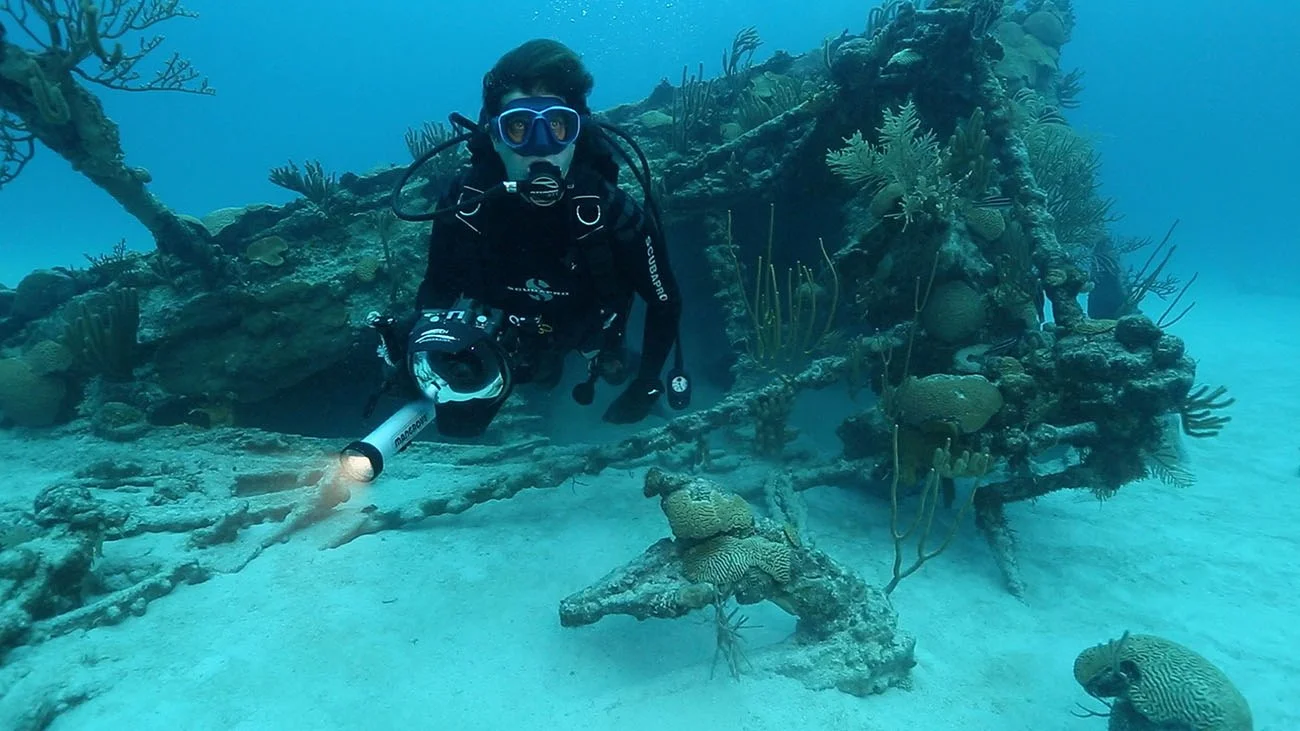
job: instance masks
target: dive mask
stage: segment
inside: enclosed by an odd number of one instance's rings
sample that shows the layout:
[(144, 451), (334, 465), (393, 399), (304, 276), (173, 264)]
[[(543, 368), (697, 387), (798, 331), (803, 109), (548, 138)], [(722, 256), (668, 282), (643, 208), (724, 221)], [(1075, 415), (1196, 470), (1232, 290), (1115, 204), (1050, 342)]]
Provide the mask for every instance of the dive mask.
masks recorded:
[(507, 103), (501, 113), (489, 120), (493, 136), (508, 148), (523, 157), (545, 157), (557, 155), (572, 145), (579, 135), (581, 124), (581, 117), (576, 110), (564, 105), (556, 97), (523, 97)]

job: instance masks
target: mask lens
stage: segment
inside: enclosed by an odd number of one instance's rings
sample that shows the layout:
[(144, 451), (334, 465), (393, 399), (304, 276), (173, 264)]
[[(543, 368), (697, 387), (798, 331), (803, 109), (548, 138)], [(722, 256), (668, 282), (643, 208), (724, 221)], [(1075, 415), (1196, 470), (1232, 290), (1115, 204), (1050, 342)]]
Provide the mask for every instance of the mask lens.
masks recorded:
[(558, 142), (569, 143), (576, 134), (579, 126), (578, 114), (573, 110), (566, 107), (553, 107), (544, 111), (542, 115), (553, 138)]
[(568, 107), (548, 103), (545, 107), (538, 104), (513, 107), (502, 112), (497, 118), (497, 127), (501, 140), (510, 147), (524, 154), (533, 155), (555, 154), (573, 142), (579, 133), (580, 117), (576, 111)]
[(503, 140), (512, 145), (519, 145), (525, 143), (531, 124), (536, 116), (535, 111), (524, 109), (517, 109), (501, 113), (499, 120), (500, 129)]

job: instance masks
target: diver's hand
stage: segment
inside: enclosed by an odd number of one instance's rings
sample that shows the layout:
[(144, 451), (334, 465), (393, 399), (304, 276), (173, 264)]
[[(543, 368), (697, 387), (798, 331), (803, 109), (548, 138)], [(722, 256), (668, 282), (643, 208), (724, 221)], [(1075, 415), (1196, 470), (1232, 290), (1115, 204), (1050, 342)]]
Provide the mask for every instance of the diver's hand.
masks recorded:
[(624, 384), (632, 372), (629, 362), (630, 352), (624, 349), (620, 352), (602, 353), (597, 358), (595, 366), (597, 375), (607, 383), (616, 386)]
[(663, 384), (656, 379), (644, 379), (638, 378), (630, 383), (621, 395), (609, 406), (603, 417), (605, 421), (617, 424), (629, 424), (638, 422), (645, 418), (663, 391)]

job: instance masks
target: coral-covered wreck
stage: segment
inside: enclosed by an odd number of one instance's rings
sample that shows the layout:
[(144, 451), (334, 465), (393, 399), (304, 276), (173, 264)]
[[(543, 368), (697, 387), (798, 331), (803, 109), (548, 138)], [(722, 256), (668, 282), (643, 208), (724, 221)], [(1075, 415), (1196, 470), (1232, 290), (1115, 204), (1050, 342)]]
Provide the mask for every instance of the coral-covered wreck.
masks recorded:
[[(1109, 230), (1109, 203), (1097, 195), (1097, 155), (1063, 116), (1078, 100), (1081, 75), (1058, 66), (1075, 21), (1068, 0), (969, 0), (925, 9), (893, 1), (873, 10), (866, 30), (831, 38), (817, 51), (751, 62), (760, 41), (751, 29), (738, 34), (717, 77), (684, 71), (678, 83), (664, 82), (644, 100), (601, 113), (639, 141), (647, 157), (694, 330), (686, 338), (694, 367), (727, 391), (720, 400), (614, 444), (556, 447), (537, 437), (529, 405), (513, 404), (491, 438), (524, 472), (490, 476), (465, 494), (363, 513), (338, 541), (492, 500), (649, 455), (681, 471), (724, 472), (730, 457), (710, 437), (729, 432), (756, 458), (779, 461), (793, 472), (789, 494), (817, 485), (882, 480), (895, 497), (920, 491), (926, 533), (939, 503), (975, 515), (1013, 592), (1022, 589), (1003, 505), (1063, 489), (1083, 489), (1104, 497), (1143, 477), (1185, 480), (1169, 425), (1193, 436), (1213, 436), (1223, 425), (1224, 392), (1195, 387), (1195, 363), (1167, 327), (1181, 315), (1183, 289), (1164, 275), (1169, 242), (1147, 248), (1145, 266), (1128, 269)], [(35, 430), (72, 423), (108, 440), (130, 441), (156, 430), (241, 426), (319, 436), (323, 408), (337, 427), (362, 426), (355, 415), (378, 376), (366, 313), (408, 307), (423, 270), (425, 229), (395, 219), (386, 206), (402, 167), (335, 177), (313, 163), (275, 170), (272, 179), (303, 194), (296, 202), (216, 211), (200, 220), (147, 210), (160, 247), (143, 255), (121, 249), (81, 270), (37, 270), (0, 296), (0, 409), (9, 425)], [(838, 427), (844, 453), (829, 463), (789, 452), (791, 408), (802, 390), (828, 388), (873, 394)], [(0, 103), (9, 124), (66, 155), (77, 148), (33, 102), (42, 88), (83, 89), (76, 79), (0, 73)], [(175, 524), (178, 530), (238, 530), (258, 520), (318, 520), (343, 497), (313, 498), (321, 477), (285, 479), (282, 505)], [(657, 545), (637, 569), (712, 588), (686, 604), (696, 609), (755, 584), (759, 563), (689, 581), (671, 544)], [(889, 669), (858, 667), (840, 679), (852, 693), (877, 691), (904, 676), (912, 646), (900, 638), (877, 637)], [(760, 535), (794, 565), (827, 570), (827, 558), (782, 541), (779, 515), (775, 522), (747, 523), (733, 546)], [(565, 616), (578, 625), (622, 606), (595, 587), (566, 601)], [(460, 160), (451, 154), (420, 170), (407, 195), (430, 200)], [(79, 496), (45, 496), (35, 521), (45, 528), (91, 509)], [(887, 600), (845, 577), (838, 607), (851, 614), (867, 603), (892, 617)], [(795, 603), (815, 642), (849, 630), (811, 612), (804, 594)], [(451, 134), (438, 124), (408, 136), (414, 156)], [(129, 518), (95, 523), (96, 541), (131, 536)], [(69, 604), (34, 601), (23, 604), (29, 620), (46, 621)], [(752, 598), (790, 602), (767, 573)], [(895, 549), (927, 537), (904, 530), (895, 509)], [(969, 505), (955, 505), (962, 479), (979, 481)], [(659, 616), (634, 602), (622, 608), (641, 616)], [(23, 631), (11, 628), (0, 643), (22, 642)], [(100, 185), (131, 176), (123, 165)], [(1090, 291), (1113, 295), (1088, 307)], [(899, 565), (890, 589), (911, 571)]]

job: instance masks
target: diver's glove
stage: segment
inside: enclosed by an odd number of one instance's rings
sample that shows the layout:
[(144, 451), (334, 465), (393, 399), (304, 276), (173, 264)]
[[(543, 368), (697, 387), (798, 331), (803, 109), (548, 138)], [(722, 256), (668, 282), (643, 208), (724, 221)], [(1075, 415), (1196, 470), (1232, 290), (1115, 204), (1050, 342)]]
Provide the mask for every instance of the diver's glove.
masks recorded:
[(636, 355), (625, 348), (621, 348), (616, 351), (608, 351), (600, 353), (593, 364), (595, 374), (609, 384), (616, 386), (621, 385), (626, 382), (633, 371), (628, 362), (635, 361)]
[(620, 396), (611, 403), (603, 417), (605, 421), (617, 424), (629, 424), (638, 422), (645, 418), (663, 391), (663, 385), (659, 380), (639, 378), (632, 381)]

